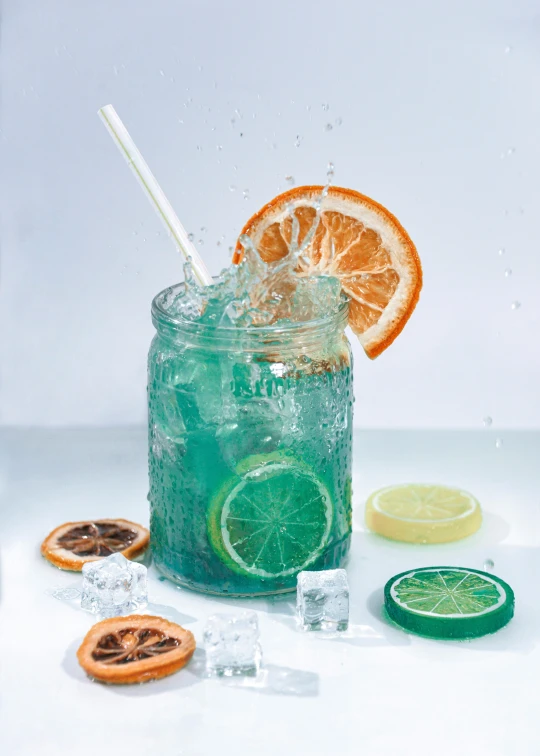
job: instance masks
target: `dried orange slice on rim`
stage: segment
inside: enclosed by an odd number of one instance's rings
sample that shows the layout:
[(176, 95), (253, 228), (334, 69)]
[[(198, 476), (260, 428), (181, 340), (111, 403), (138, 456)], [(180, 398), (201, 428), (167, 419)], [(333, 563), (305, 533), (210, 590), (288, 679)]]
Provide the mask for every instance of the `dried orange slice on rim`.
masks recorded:
[[(304, 257), (297, 270), (299, 275), (327, 275), (337, 277), (341, 282), (342, 290), (350, 299), (349, 324), (369, 357), (374, 358), (383, 352), (400, 333), (416, 306), (422, 285), (422, 269), (415, 246), (397, 219), (384, 207), (370, 198), (350, 189), (331, 187), (322, 201), (320, 223)], [(303, 240), (315, 221), (316, 212), (314, 205), (321, 197), (323, 186), (297, 187), (278, 196), (262, 208), (247, 223), (241, 233), (249, 236), (265, 262), (277, 261), (288, 254), (292, 230), (291, 208), (299, 222), (299, 245)], [(239, 264), (243, 257), (243, 244), (239, 240), (232, 261)]]
[(87, 634), (77, 652), (78, 661), (89, 676), (102, 682), (121, 684), (139, 683), (161, 678), (170, 675), (185, 666), (194, 653), (196, 645), (193, 633), (158, 616), (132, 615), (125, 617), (117, 617), (104, 620), (93, 626)]
[(128, 559), (134, 559), (147, 548), (150, 535), (147, 529), (133, 522), (119, 518), (65, 523), (52, 531), (42, 543), (41, 552), (46, 559), (59, 568), (74, 571), (81, 571), (84, 563), (104, 558), (114, 553), (121, 553)]

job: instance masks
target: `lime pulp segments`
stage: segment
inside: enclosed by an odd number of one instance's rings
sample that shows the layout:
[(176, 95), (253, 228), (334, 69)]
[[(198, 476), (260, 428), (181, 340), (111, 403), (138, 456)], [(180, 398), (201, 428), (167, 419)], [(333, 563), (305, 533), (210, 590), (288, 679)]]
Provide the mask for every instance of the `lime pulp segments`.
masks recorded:
[(236, 467), (236, 473), (224, 484), (210, 503), (207, 524), (209, 541), (215, 553), (226, 566), (239, 574), (261, 578), (272, 578), (288, 576), (306, 568), (321, 555), (328, 542), (333, 520), (333, 507), (329, 492), (308, 466), (290, 456), (279, 453), (247, 457)]

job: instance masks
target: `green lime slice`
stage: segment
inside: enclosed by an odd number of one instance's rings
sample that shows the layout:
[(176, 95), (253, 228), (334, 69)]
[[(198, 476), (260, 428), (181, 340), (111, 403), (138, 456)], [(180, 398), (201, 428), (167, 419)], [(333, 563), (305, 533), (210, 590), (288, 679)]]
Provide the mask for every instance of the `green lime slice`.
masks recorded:
[(401, 573), (388, 581), (384, 590), (385, 607), (390, 617), (403, 628), (427, 636), (440, 639), (456, 639), (473, 638), (497, 631), (509, 622), (514, 613), (514, 594), (510, 586), (495, 576), (478, 570), (449, 567), (431, 567)]
[(235, 473), (218, 492), (210, 504), (207, 523), (209, 540), (216, 554), (229, 568), (240, 574), (261, 578), (274, 578), (290, 576), (308, 567), (319, 557), (327, 545), (333, 521), (333, 505), (328, 491), (320, 479), (303, 463), (281, 451), (265, 455), (254, 455), (243, 460), (237, 467)]

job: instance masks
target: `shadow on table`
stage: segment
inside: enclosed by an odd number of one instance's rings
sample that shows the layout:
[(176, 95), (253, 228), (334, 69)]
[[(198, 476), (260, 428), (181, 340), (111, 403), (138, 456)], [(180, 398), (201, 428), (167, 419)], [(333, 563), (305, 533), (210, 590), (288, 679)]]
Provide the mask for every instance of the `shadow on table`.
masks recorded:
[(201, 680), (207, 680), (233, 688), (241, 688), (269, 695), (283, 695), (305, 697), (317, 696), (319, 692), (319, 677), (316, 673), (273, 664), (265, 664), (256, 676), (243, 675), (230, 677), (209, 675), (206, 670), (206, 655), (202, 649), (198, 649), (195, 654), (188, 670)]

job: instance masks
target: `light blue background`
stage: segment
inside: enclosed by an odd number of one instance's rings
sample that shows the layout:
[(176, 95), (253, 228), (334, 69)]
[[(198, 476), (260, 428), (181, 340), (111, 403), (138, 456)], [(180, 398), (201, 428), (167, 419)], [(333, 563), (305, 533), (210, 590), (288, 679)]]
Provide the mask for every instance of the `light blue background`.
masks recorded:
[(262, 204), (288, 185), (284, 176), (293, 175), (297, 184), (323, 182), (329, 159), (336, 164), (335, 182), (373, 196), (396, 213), (416, 242), (425, 267), (425, 287), (419, 307), (398, 342), (373, 364), (356, 347), (356, 422), (365, 427), (482, 427), (482, 417), (493, 416), (493, 428), (540, 428), (540, 332), (539, 131), (540, 17), (536, 1), (383, 2), (226, 2), (5, 0), (3, 12), (1, 145), (3, 198), (0, 310), (0, 422), (9, 425), (106, 425), (143, 423), (145, 416), (145, 355), (153, 332), (148, 312), (152, 295), (181, 277), (180, 259), (95, 113), (100, 106), (113, 102), (189, 231), (195, 232), (212, 273), (229, 263), (228, 251), (244, 221)]

